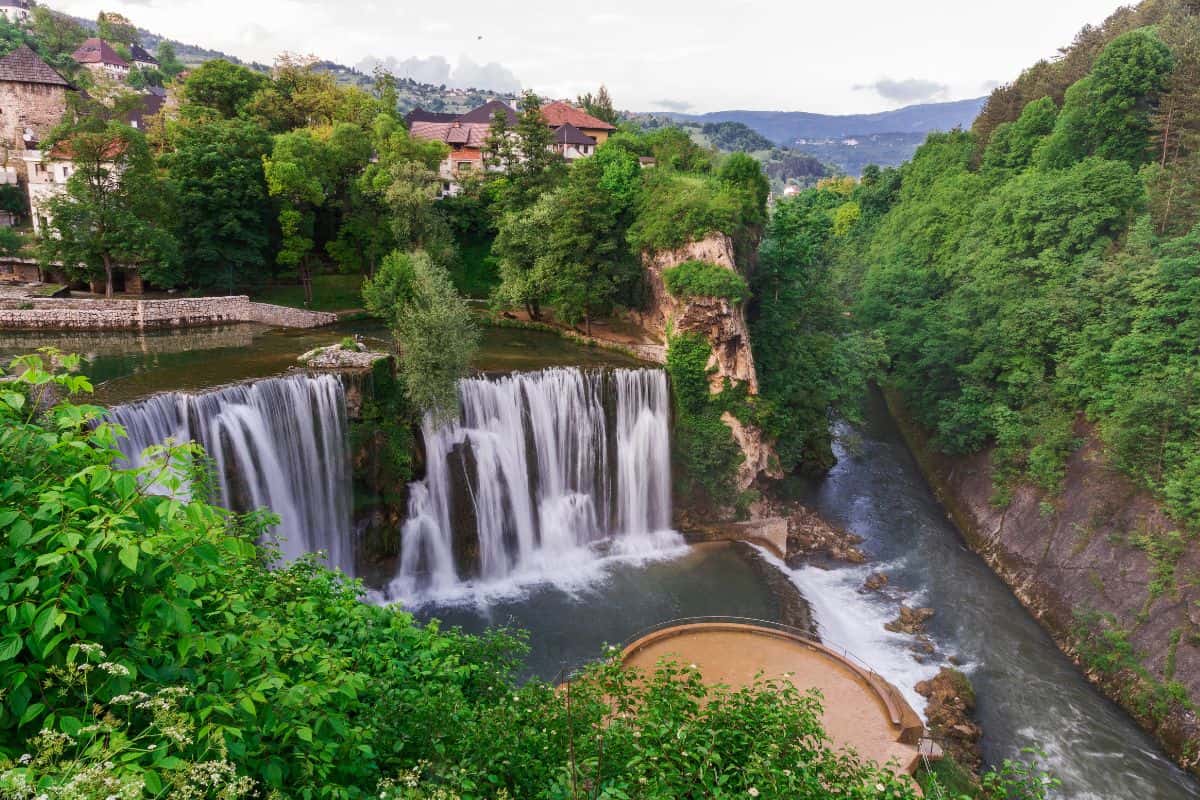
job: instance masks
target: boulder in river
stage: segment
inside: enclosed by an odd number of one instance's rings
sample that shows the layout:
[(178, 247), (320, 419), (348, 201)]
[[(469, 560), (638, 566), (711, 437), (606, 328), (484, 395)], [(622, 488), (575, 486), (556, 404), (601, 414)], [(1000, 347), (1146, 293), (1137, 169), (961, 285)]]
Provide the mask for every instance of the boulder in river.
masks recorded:
[(889, 578), (886, 574), (879, 572), (875, 572), (868, 576), (862, 587), (863, 591), (868, 592), (877, 592), (881, 591), (889, 585)]
[(940, 742), (948, 755), (965, 768), (977, 775), (982, 765), (982, 754), (979, 744), (983, 731), (972, 717), (976, 702), (975, 693), (968, 678), (958, 670), (943, 668), (935, 678), (917, 684), (915, 688), (918, 694), (928, 699), (926, 714), (930, 735)]
[(913, 609), (901, 604), (898, 618), (884, 627), (891, 632), (913, 635), (919, 634), (923, 632), (928, 621), (936, 615), (934, 609), (924, 608)]

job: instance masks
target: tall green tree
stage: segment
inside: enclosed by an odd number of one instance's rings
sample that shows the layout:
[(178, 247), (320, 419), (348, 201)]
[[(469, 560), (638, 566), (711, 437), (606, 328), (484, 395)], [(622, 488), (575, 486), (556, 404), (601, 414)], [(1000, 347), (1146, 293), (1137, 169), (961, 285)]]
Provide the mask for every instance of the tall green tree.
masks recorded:
[(1071, 86), (1051, 137), (1045, 143), (1038, 154), (1039, 164), (1049, 168), (1063, 168), (1090, 156), (1123, 161), (1139, 167), (1151, 158), (1151, 117), (1174, 66), (1173, 54), (1152, 29), (1140, 29), (1119, 37), (1106, 47), (1089, 75)]
[(276, 198), (279, 204), (278, 222), (283, 236), (282, 245), (276, 257), (277, 263), (285, 267), (295, 269), (304, 289), (306, 307), (312, 302), (312, 279), (317, 212), (328, 200), (325, 178), (325, 149), (317, 137), (309, 130), (304, 129), (276, 136), (271, 153), (263, 158), (264, 171), (270, 196)]
[(172, 80), (186, 70), (185, 65), (179, 60), (176, 49), (170, 41), (162, 40), (158, 45), (156, 51), (156, 59), (159, 63), (159, 70), (167, 80)]
[(577, 102), (587, 113), (596, 118), (615, 126), (619, 123), (620, 119), (619, 113), (615, 110), (613, 102), (606, 85), (601, 85), (594, 95), (590, 92), (578, 97)]
[(97, 18), (97, 36), (113, 45), (122, 45), (126, 47), (140, 42), (140, 35), (135, 25), (126, 17), (120, 13), (100, 11)]
[(41, 259), (46, 266), (61, 264), (80, 277), (104, 277), (107, 296), (113, 296), (115, 272), (119, 268), (136, 268), (144, 280), (165, 287), (175, 286), (180, 281), (178, 245), (167, 227), (167, 186), (160, 180), (143, 134), (119, 123), (108, 123), (98, 130), (71, 133), (55, 145), (70, 156), (73, 168), (64, 193), (47, 202), (50, 219), (48, 234), (41, 239)]
[(408, 398), (414, 407), (438, 420), (447, 420), (458, 415), (457, 382), (467, 375), (479, 341), (478, 330), (468, 304), (459, 296), (447, 271), (438, 265), (423, 250), (407, 253), (395, 251), (384, 259), (375, 276), (363, 285), (364, 302), (368, 310), (388, 321), (396, 337)]
[(242, 113), (257, 93), (269, 83), (269, 78), (260, 73), (224, 60), (215, 60), (207, 62), (190, 73), (183, 87), (183, 98), (185, 103), (211, 110), (226, 118), (233, 118)]
[(172, 149), (163, 159), (175, 203), (175, 236), (186, 255), (185, 265), (188, 285), (233, 293), (239, 287), (261, 283), (263, 270), (269, 261), (271, 211), (262, 158), (271, 152), (272, 141), (268, 133), (249, 120), (220, 118), (181, 124), (173, 128)]

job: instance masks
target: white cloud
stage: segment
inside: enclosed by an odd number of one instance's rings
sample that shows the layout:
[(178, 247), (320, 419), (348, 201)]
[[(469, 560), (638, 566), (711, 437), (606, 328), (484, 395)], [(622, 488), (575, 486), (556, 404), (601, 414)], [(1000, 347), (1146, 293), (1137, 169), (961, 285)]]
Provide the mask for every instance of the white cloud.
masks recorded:
[[(402, 61), (441, 58), (451, 63), (450, 81), (458, 70), (477, 79), (520, 83), (535, 90), (565, 96), (606, 83), (620, 107), (641, 110), (663, 97), (702, 109), (755, 108), (844, 113), (873, 111), (902, 104), (928, 87), (931, 97), (955, 99), (982, 95), (985, 81), (1009, 81), (1040, 58), (1052, 57), (1086, 23), (1100, 23), (1124, 0), (1010, 0), (1000, 15), (992, 5), (941, 0), (862, 0), (857, 3), (783, 3), (778, 0), (729, 0), (721, 4), (673, 0), (610, 0), (593, 11), (566, 6), (556, 0), (523, 0), (517, 5), (480, 0), (461, 0), (454, 7), (376, 0), (47, 0), (50, 6), (93, 19), (101, 9), (125, 13), (143, 28), (268, 64), (281, 50), (313, 54), (352, 65), (373, 54)], [(921, 88), (908, 82), (911, 76), (930, 84)], [(873, 86), (873, 91), (854, 91), (855, 86)]]

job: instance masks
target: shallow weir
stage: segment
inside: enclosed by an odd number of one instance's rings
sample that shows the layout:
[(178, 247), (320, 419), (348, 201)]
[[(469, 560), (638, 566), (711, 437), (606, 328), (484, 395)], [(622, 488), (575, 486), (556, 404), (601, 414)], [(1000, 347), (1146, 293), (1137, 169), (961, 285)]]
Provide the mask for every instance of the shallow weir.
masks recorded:
[(298, 375), (238, 385), (202, 394), (170, 393), (111, 409), (109, 420), (124, 427), (128, 437), (120, 441), (122, 451), (131, 466), (145, 465), (145, 450), (172, 440), (178, 443), (194, 441), (202, 445), (214, 465), (217, 501), (238, 513), (267, 507), (281, 518), (275, 532), (284, 560), (292, 560), (310, 552), (325, 551), (329, 564), (352, 574), (351, 485), (345, 401), (342, 385), (335, 377)]
[(671, 530), (670, 395), (665, 373), (659, 370), (553, 368), (542, 371), (463, 380), (459, 385), (460, 419), (438, 426), (429, 418), (424, 424), (427, 478), (412, 485), (398, 572), (383, 592), (384, 598), (418, 605), (424, 602), (470, 601), (512, 592), (532, 583), (568, 584), (594, 576), (604, 558), (654, 558), (682, 545), (682, 539)]

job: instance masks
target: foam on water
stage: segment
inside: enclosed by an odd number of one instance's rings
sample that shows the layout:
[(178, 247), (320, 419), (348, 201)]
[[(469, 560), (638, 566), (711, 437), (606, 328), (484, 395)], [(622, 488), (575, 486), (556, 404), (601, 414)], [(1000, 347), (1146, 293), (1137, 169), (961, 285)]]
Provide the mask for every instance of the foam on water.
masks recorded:
[(612, 559), (645, 561), (665, 557), (682, 546), (682, 539), (671, 530), (670, 395), (665, 373), (660, 370), (583, 371), (571, 367), (460, 381), (461, 419), (439, 426), (427, 417), (423, 426), (427, 467), (426, 479), (411, 486), (408, 518), (401, 532), (402, 550), (397, 574), (375, 599), (404, 601), (407, 605), (473, 603), (514, 596), (533, 584), (550, 584), (570, 592), (602, 578)]
[(916, 685), (935, 676), (944, 664), (938, 656), (928, 656), (924, 665), (914, 658), (915, 637), (886, 630), (885, 625), (898, 617), (900, 602), (884, 595), (859, 591), (865, 580), (873, 571), (889, 569), (889, 565), (850, 567), (827, 570), (808, 565), (793, 569), (767, 551), (759, 548), (765, 560), (783, 572), (801, 592), (809, 604), (820, 636), (829, 647), (845, 652), (886, 679), (900, 690), (912, 708), (922, 715), (926, 700), (915, 692)]

